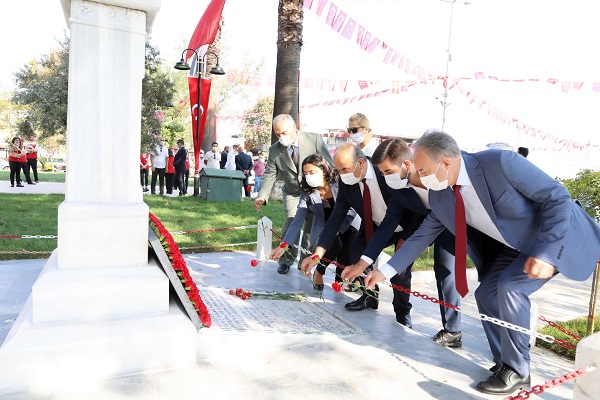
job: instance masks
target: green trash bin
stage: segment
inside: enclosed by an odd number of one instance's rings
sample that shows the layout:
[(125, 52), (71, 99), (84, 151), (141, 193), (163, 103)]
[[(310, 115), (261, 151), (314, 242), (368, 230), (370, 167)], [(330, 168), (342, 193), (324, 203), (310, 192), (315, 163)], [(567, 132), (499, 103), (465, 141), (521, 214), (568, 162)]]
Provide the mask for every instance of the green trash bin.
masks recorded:
[(235, 170), (227, 170), (212, 168), (205, 168), (200, 171), (200, 175), (202, 175), (200, 193), (200, 198), (211, 201), (241, 201), (242, 197), (242, 187), (245, 176), (241, 171)]

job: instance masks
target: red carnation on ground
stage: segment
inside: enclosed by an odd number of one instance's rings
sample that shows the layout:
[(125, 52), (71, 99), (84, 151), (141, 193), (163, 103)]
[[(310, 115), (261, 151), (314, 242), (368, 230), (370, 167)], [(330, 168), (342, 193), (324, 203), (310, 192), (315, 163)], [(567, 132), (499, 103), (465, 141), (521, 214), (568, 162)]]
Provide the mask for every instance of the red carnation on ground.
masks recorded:
[(335, 281), (334, 283), (333, 281), (332, 287), (335, 293), (336, 292), (341, 292), (342, 288), (342, 286), (339, 282)]
[(234, 295), (234, 290), (232, 289), (230, 289), (229, 293), (230, 295)]
[(250, 264), (251, 264), (252, 267), (256, 267), (258, 265), (258, 261), (256, 259), (252, 259)]
[(238, 296), (241, 296), (243, 292), (243, 289), (241, 288), (237, 288), (235, 293), (237, 297)]

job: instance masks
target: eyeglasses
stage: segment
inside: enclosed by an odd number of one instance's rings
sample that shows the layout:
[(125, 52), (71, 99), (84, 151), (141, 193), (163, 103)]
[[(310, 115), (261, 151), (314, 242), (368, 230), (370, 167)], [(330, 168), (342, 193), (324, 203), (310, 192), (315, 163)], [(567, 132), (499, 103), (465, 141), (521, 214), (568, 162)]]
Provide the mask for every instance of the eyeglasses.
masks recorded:
[(362, 126), (360, 127), (347, 128), (347, 132), (350, 134), (351, 133), (357, 133), (358, 131), (359, 130), (364, 128), (366, 128)]

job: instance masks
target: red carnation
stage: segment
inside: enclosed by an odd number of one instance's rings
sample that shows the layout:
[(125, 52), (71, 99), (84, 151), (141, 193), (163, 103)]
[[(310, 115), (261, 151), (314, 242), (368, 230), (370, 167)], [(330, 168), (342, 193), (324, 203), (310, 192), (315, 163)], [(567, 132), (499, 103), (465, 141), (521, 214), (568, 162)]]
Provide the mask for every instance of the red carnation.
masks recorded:
[(237, 288), (236, 291), (236, 296), (238, 296), (238, 297), (242, 295), (243, 291), (243, 289), (241, 288)]
[(256, 267), (258, 265), (258, 261), (256, 259), (252, 259), (250, 264), (251, 264), (252, 267)]
[(247, 192), (251, 192), (252, 190), (252, 186), (247, 186), (246, 189)]
[(334, 283), (333, 281), (332, 287), (335, 293), (336, 292), (341, 292), (342, 288), (342, 286), (339, 282), (335, 281)]
[(312, 260), (314, 261), (318, 261), (319, 260), (319, 256), (315, 254), (315, 255), (312, 256)]
[(230, 289), (229, 293), (230, 295), (234, 295), (234, 290), (232, 289)]
[(286, 242), (281, 242), (281, 243), (279, 247), (285, 249), (288, 247), (288, 243)]
[(243, 294), (242, 294), (241, 298), (242, 300), (246, 300), (247, 296), (247, 294), (245, 293)]

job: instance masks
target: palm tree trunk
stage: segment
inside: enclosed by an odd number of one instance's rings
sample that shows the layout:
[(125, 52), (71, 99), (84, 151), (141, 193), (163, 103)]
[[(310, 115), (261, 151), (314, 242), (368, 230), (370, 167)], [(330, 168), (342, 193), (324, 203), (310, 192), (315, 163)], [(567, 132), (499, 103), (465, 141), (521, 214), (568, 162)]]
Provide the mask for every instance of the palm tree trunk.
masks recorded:
[[(277, 60), (275, 84), (275, 92), (273, 116), (281, 114), (290, 114), (298, 126), (299, 108), (298, 94), (299, 96), (298, 78), (300, 63), (302, 41), (303, 19), (303, 0), (279, 0), (278, 28), (277, 53)], [(272, 143), (277, 142), (277, 137), (272, 132)]]
[(211, 86), (207, 118), (201, 147), (206, 152), (210, 150), (213, 142), (215, 141), (216, 132), (215, 131), (215, 115), (218, 113), (217, 106), (219, 100), (217, 83), (214, 79), (223, 79), (223, 77), (216, 76), (212, 76), (208, 73), (217, 63), (220, 56), (221, 48), (220, 44), (222, 27), (224, 23), (224, 18), (221, 17), (220, 25), (214, 40), (208, 47), (206, 57), (206, 69), (207, 75), (213, 79)]

